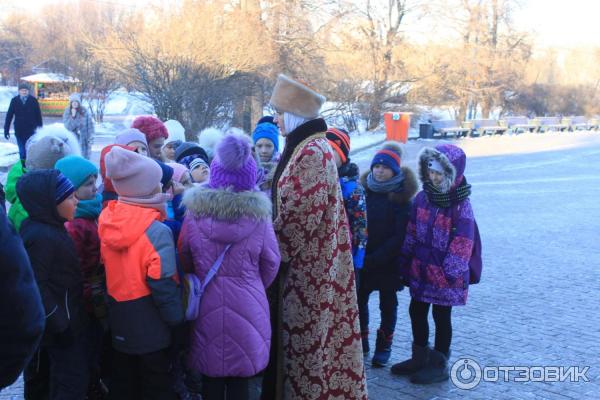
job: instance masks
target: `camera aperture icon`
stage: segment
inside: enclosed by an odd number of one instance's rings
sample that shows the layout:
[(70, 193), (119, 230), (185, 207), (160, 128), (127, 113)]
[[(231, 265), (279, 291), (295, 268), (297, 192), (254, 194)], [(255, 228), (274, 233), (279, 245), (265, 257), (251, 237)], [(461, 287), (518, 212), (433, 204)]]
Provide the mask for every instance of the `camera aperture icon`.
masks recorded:
[(479, 364), (474, 360), (470, 358), (459, 358), (452, 366), (450, 373), (450, 377), (453, 384), (458, 388), (464, 390), (469, 390), (475, 388), (480, 382), (482, 378), (482, 370)]

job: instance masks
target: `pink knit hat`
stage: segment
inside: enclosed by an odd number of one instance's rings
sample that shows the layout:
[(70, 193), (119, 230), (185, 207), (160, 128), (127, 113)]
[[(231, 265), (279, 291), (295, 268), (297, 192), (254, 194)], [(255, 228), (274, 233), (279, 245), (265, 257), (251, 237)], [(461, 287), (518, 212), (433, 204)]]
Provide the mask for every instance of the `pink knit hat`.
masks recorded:
[(188, 170), (186, 167), (181, 164), (173, 162), (169, 163), (165, 163), (171, 167), (174, 171), (172, 179), (173, 181), (180, 182), (183, 176)]
[(148, 143), (149, 143), (158, 138), (162, 137), (166, 139), (168, 138), (168, 131), (165, 125), (158, 118), (151, 116), (138, 116), (133, 122), (131, 127), (137, 129), (143, 133), (146, 137)]
[(110, 179), (119, 196), (123, 196), (131, 198), (142, 198), (150, 196), (157, 188), (160, 184), (162, 176), (162, 170), (156, 161), (131, 151), (115, 146), (105, 155), (106, 175)]
[(133, 142), (137, 141), (143, 143), (147, 146), (148, 145), (146, 137), (140, 130), (133, 128), (128, 128), (118, 133), (115, 139), (115, 144), (124, 145), (128, 145)]
[(232, 188), (235, 192), (252, 190), (256, 186), (257, 170), (257, 166), (255, 161), (251, 154), (251, 146), (249, 138), (238, 134), (231, 134), (224, 137), (216, 146), (216, 155), (210, 166), (211, 170), (209, 182), (209, 187), (214, 188)]

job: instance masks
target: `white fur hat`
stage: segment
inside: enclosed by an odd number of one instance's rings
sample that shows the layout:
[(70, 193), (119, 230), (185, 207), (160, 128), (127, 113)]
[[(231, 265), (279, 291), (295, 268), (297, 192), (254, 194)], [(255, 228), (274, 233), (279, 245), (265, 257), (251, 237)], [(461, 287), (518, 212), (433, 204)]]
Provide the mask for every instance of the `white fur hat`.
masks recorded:
[(318, 117), (320, 109), (326, 100), (326, 98), (313, 90), (306, 85), (290, 78), (282, 74), (280, 74), (275, 85), (270, 101), (270, 103), (277, 111), (290, 113), (300, 117), (310, 119)]
[(215, 147), (221, 140), (225, 135), (222, 131), (214, 127), (210, 127), (203, 130), (198, 134), (198, 143), (206, 152), (211, 161), (214, 156), (214, 151)]
[(185, 133), (185, 129), (182, 124), (178, 121), (174, 120), (167, 120), (164, 124), (168, 131), (169, 136), (165, 141), (165, 145), (172, 142), (177, 141), (186, 142)]

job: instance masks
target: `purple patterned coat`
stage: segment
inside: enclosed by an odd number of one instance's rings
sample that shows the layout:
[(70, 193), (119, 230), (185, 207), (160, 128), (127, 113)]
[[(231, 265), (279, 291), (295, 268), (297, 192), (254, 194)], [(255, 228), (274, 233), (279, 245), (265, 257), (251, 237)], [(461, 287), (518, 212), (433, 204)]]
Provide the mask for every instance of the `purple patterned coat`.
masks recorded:
[(183, 202), (188, 210), (179, 238), (180, 259), (185, 272), (193, 272), (203, 281), (214, 262), (228, 244), (232, 244), (225, 256), (219, 270), (204, 292), (201, 302), (198, 318), (193, 322), (188, 359), (190, 369), (211, 377), (248, 377), (256, 375), (267, 366), (271, 339), (271, 330), (269, 308), (265, 290), (273, 281), (278, 271), (280, 260), (279, 249), (271, 221), (272, 202), (261, 192), (234, 192), (225, 190), (196, 187), (185, 192)]
[[(446, 306), (466, 305), (469, 277), (469, 260), (472, 252), (474, 235), (474, 215), (469, 199), (465, 199), (446, 208), (441, 208), (430, 202), (425, 192), (421, 191), (416, 196), (402, 251), (409, 263), (406, 279), (409, 283), (411, 297), (417, 301)], [(462, 182), (467, 158), (461, 148), (453, 145), (439, 145), (434, 148), (425, 148), (421, 153), (419, 159), (419, 173), (421, 181), (428, 180), (428, 161), (434, 157), (444, 166), (445, 178), (451, 180), (453, 189)]]

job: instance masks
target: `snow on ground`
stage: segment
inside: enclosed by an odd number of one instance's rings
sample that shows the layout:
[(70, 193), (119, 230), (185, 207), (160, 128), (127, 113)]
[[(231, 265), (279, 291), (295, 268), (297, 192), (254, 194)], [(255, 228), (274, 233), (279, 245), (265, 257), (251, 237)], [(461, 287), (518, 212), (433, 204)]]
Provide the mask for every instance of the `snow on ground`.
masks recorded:
[(17, 95), (18, 91), (17, 87), (15, 86), (0, 86), (0, 112), (6, 112), (8, 109), (12, 98)]

